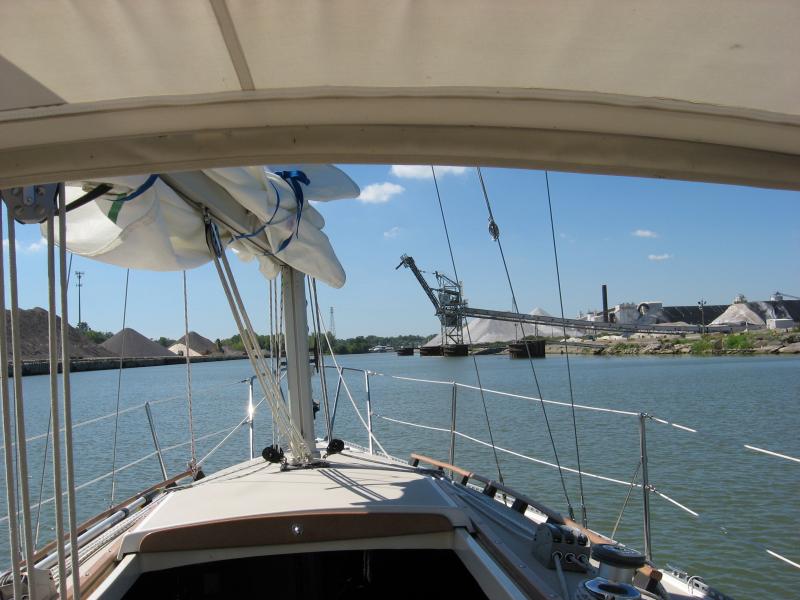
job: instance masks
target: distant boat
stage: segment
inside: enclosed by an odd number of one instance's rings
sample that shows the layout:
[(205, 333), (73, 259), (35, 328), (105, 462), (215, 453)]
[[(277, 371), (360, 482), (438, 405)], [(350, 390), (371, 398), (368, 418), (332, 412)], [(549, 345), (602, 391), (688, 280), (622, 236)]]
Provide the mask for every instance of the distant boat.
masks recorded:
[(408, 346), (410, 347), (401, 347), (397, 349), (397, 355), (400, 356), (413, 356), (415, 348), (412, 346)]
[(376, 345), (368, 350), (368, 352), (373, 353), (383, 353), (393, 351), (393, 348), (390, 346), (380, 345)]

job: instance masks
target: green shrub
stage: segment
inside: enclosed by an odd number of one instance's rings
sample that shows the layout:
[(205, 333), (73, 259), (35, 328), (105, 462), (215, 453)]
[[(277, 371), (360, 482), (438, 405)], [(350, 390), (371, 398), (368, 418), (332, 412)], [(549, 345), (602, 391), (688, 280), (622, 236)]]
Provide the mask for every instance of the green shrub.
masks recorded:
[(691, 354), (704, 354), (711, 353), (713, 349), (712, 341), (706, 338), (703, 338), (692, 343), (691, 350)]
[(752, 348), (753, 345), (749, 335), (743, 333), (738, 334), (731, 334), (727, 336), (724, 341), (724, 347), (729, 350), (744, 350)]

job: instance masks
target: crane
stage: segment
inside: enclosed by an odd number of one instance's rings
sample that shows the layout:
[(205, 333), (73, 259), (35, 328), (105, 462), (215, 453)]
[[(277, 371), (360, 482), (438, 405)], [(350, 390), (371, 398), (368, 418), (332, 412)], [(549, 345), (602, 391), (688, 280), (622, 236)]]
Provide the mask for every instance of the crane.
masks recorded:
[[(404, 253), (396, 270), (403, 266), (411, 270), (430, 299), (442, 324), (444, 333), (446, 323), (450, 331), (456, 322), (462, 325), (466, 317), (480, 318), (535, 325), (547, 325), (582, 330), (605, 331), (621, 333), (633, 333), (637, 332), (662, 334), (696, 332), (700, 329), (696, 326), (677, 326), (671, 327), (601, 322), (590, 322), (580, 319), (569, 319), (543, 315), (534, 315), (508, 311), (501, 311), (469, 307), (462, 294), (461, 284), (438, 272), (434, 272), (441, 288), (437, 289), (431, 288), (418, 268), (413, 258)], [(448, 337), (442, 334), (443, 343), (447, 343)], [(463, 344), (463, 333), (460, 338)]]
[(781, 300), (784, 298), (788, 298), (796, 300), (800, 300), (800, 297), (785, 293), (784, 292), (776, 291), (772, 296), (773, 301), (776, 301)]
[(431, 288), (412, 257), (404, 254), (396, 270), (403, 266), (410, 269), (431, 301), (441, 324), (442, 347), (449, 347), (457, 354), (466, 354), (467, 348), (464, 344), (463, 336), (464, 316), (463, 311), (467, 306), (466, 302), (463, 297), (463, 289), (461, 284), (443, 273), (437, 271), (433, 273), (437, 280), (438, 288)]

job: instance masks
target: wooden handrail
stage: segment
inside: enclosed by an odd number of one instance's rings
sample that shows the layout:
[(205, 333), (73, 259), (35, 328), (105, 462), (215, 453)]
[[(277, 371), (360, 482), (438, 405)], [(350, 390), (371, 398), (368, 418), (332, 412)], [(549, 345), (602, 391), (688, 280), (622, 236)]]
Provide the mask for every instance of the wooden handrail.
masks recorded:
[(466, 485), (471, 479), (484, 484), (483, 493), (492, 497), (499, 491), (515, 498), (511, 508), (517, 512), (524, 513), (528, 506), (547, 516), (549, 522), (564, 524), (564, 519), (561, 514), (513, 489), (501, 483), (473, 472), (467, 471), (451, 464), (416, 453), (412, 453), (410, 461), (411, 466), (417, 466), (421, 462), (454, 472), (461, 475), (461, 484)]
[(451, 464), (416, 453), (411, 453), (410, 464), (416, 467), (421, 462), (444, 469), (449, 470), (467, 479), (462, 483), (466, 483), (470, 479), (476, 477), (476, 474), (465, 470)]
[[(192, 476), (193, 470), (187, 470), (166, 480), (160, 482), (128, 498), (114, 506), (94, 516), (77, 526), (77, 535), (79, 536), (94, 525), (123, 508), (138, 498), (144, 495), (149, 494), (161, 488), (165, 488), (185, 478)], [(34, 564), (38, 562), (51, 553), (56, 547), (56, 541), (53, 540), (38, 550), (34, 555)], [(69, 541), (69, 533), (65, 533), (65, 541)]]
[[(483, 492), (491, 497), (495, 496), (498, 490), (506, 493), (515, 499), (511, 508), (523, 514), (529, 505), (548, 517), (549, 522), (566, 525), (585, 534), (592, 544), (612, 544), (616, 542), (592, 530), (585, 528), (570, 518), (565, 518), (559, 513), (519, 493), (505, 485), (475, 473), (460, 468), (445, 462), (416, 453), (411, 453), (410, 464), (416, 467), (420, 462), (451, 471), (462, 476), (461, 482), (464, 486), (471, 480), (475, 480), (484, 484)], [(655, 583), (660, 581), (663, 573), (649, 565), (645, 565), (637, 571)]]

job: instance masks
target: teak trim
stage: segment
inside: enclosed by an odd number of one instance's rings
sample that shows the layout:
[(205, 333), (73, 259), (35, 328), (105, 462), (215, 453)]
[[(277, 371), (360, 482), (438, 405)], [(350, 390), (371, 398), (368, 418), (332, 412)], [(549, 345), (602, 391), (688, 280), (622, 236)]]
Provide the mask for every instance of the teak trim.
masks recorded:
[[(484, 484), (484, 494), (494, 497), (497, 491), (503, 491), (515, 499), (511, 509), (524, 514), (526, 507), (530, 506), (547, 516), (549, 522), (566, 525), (587, 535), (592, 544), (600, 544), (615, 543), (614, 541), (592, 530), (583, 527), (572, 519), (563, 517), (557, 512), (519, 493), (505, 485), (451, 464), (416, 453), (412, 453), (409, 461), (412, 466), (418, 466), (420, 462), (437, 467), (441, 470), (448, 470), (461, 476), (460, 484), (466, 485), (471, 480), (479, 481)], [(645, 565), (637, 571), (654, 582), (660, 581), (663, 575), (660, 571), (649, 565)]]
[[(193, 470), (187, 470), (161, 482), (155, 484), (144, 490), (139, 492), (82, 523), (77, 528), (78, 537), (94, 525), (123, 508), (138, 498), (164, 488), (193, 475)], [(53, 540), (38, 550), (34, 555), (34, 564), (40, 561), (52, 552), (56, 547), (56, 541)], [(65, 541), (69, 541), (68, 533), (65, 537)]]

